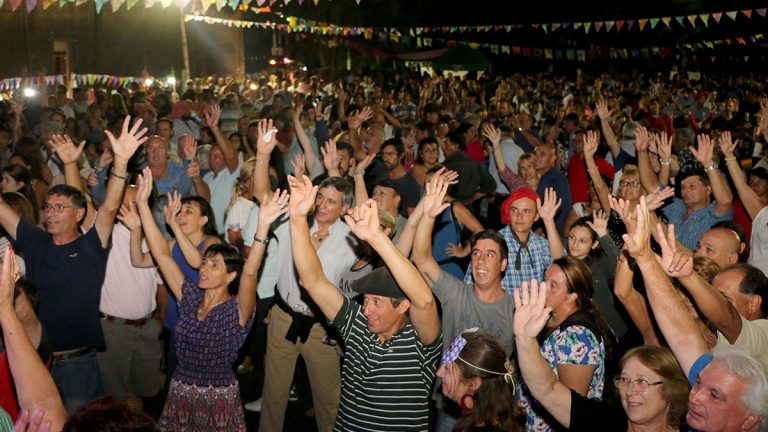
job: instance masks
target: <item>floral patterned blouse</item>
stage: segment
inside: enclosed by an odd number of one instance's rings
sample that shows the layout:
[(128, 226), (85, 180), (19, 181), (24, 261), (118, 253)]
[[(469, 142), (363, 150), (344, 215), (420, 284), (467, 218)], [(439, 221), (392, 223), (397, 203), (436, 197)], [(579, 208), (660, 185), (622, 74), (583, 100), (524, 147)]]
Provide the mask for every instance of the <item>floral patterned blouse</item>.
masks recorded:
[[(544, 339), (541, 345), (541, 353), (557, 377), (557, 364), (595, 365), (587, 396), (590, 399), (602, 400), (605, 378), (605, 348), (601, 336), (596, 332), (597, 325), (586, 326), (578, 323), (589, 316), (585, 313), (577, 312), (571, 316), (578, 315), (583, 319), (575, 322), (570, 317)], [(561, 429), (559, 425), (531, 395), (527, 388), (523, 385), (520, 401), (527, 417), (526, 431), (549, 431)]]

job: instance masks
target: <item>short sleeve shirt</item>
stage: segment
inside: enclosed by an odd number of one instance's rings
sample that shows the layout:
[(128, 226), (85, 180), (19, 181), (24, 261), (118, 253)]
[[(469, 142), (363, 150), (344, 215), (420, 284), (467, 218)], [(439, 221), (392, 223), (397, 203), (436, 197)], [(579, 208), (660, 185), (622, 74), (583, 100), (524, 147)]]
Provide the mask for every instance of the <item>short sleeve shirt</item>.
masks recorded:
[(676, 239), (681, 242), (684, 246), (692, 250), (697, 250), (699, 240), (704, 232), (708, 231), (715, 223), (726, 220), (731, 220), (733, 216), (733, 210), (731, 207), (724, 215), (717, 215), (715, 212), (716, 201), (714, 201), (708, 206), (695, 211), (686, 219), (684, 219), (688, 209), (682, 199), (674, 198), (672, 203), (662, 209), (663, 214), (668, 218), (670, 224), (675, 225), (675, 231)]

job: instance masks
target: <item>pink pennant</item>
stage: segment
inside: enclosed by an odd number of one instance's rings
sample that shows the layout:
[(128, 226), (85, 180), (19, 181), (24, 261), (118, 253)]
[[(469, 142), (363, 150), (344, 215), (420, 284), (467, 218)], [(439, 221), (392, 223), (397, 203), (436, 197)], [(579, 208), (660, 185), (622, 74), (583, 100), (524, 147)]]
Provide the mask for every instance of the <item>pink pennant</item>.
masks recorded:
[(720, 12), (716, 13), (712, 13), (711, 15), (713, 19), (714, 19), (716, 23), (719, 23), (722, 16), (722, 13)]

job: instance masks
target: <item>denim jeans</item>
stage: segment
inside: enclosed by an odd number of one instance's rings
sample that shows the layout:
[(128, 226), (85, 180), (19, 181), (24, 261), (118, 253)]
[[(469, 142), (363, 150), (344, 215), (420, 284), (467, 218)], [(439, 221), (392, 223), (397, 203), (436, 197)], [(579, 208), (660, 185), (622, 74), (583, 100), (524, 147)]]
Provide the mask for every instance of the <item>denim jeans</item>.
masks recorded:
[(71, 416), (78, 407), (105, 394), (95, 351), (82, 356), (62, 360), (54, 359), (51, 373), (62, 398), (65, 408)]

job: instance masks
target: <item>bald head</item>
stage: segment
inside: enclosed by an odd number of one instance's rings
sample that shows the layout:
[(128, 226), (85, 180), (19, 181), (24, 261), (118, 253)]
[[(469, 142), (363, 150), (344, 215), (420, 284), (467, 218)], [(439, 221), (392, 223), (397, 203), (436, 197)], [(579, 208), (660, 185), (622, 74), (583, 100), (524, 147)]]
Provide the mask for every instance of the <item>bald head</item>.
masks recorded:
[(710, 258), (717, 262), (722, 268), (738, 262), (741, 245), (741, 241), (737, 233), (727, 228), (718, 227), (720, 228), (713, 228), (703, 234), (699, 241), (699, 247), (696, 252), (696, 256), (702, 256)]
[(541, 174), (546, 172), (555, 165), (556, 159), (556, 150), (554, 145), (543, 145), (541, 146), (537, 146), (534, 152), (534, 166), (537, 171)]

